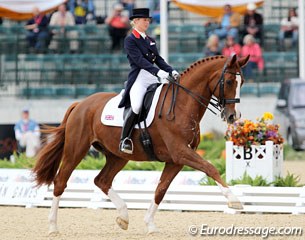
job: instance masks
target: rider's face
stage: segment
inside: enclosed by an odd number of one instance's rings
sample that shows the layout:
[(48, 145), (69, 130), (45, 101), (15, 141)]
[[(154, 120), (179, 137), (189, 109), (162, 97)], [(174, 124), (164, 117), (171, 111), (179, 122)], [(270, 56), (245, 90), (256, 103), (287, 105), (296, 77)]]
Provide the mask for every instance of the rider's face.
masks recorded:
[(150, 18), (137, 18), (135, 19), (134, 20), (135, 26), (138, 30), (142, 32), (146, 32), (150, 24), (151, 20)]

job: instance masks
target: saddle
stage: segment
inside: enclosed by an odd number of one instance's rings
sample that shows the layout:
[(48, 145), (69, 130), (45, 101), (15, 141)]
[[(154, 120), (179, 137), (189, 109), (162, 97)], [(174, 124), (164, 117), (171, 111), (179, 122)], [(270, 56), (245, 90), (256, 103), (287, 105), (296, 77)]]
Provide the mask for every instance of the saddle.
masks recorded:
[[(147, 154), (149, 158), (149, 160), (158, 160), (156, 156), (155, 155), (153, 147), (152, 140), (148, 131), (146, 123), (146, 119), (152, 104), (153, 99), (157, 88), (162, 84), (160, 83), (157, 83), (153, 84), (148, 87), (143, 100), (142, 107), (137, 120), (136, 125), (137, 123), (141, 134), (140, 135), (140, 139), (139, 139), (142, 144), (144, 150)], [(124, 119), (126, 114), (130, 108), (129, 106), (129, 108), (125, 108), (124, 113)], [(141, 127), (140, 122), (144, 122), (144, 128)]]

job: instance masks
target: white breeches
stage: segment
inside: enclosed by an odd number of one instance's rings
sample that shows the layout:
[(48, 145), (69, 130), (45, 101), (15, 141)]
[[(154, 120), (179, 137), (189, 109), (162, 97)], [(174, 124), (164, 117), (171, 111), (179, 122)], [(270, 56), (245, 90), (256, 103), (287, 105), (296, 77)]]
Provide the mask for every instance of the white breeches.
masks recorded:
[(158, 78), (147, 71), (143, 69), (141, 69), (130, 91), (130, 98), (132, 111), (136, 114), (140, 114), (139, 113), (141, 109), (144, 96), (146, 92), (146, 90), (150, 85), (155, 83), (159, 83), (159, 82)]
[(26, 148), (26, 155), (27, 157), (31, 157), (35, 156), (40, 146), (40, 137), (36, 134), (32, 132), (26, 132), (26, 133), (22, 135), (19, 141), (19, 143), (21, 146)]

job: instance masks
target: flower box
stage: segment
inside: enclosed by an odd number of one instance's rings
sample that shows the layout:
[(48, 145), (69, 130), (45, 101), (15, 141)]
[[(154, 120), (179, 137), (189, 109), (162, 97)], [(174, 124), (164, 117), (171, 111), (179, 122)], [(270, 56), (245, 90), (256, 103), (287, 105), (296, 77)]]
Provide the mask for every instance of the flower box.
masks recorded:
[(251, 145), (251, 147), (240, 146), (234, 145), (232, 141), (226, 141), (226, 181), (228, 182), (233, 179), (242, 178), (244, 173), (247, 172), (248, 175), (254, 178), (258, 175), (262, 176), (264, 178), (269, 182), (274, 181), (276, 176), (282, 176), (283, 158), (283, 144), (276, 144), (272, 141), (266, 141), (265, 145)]

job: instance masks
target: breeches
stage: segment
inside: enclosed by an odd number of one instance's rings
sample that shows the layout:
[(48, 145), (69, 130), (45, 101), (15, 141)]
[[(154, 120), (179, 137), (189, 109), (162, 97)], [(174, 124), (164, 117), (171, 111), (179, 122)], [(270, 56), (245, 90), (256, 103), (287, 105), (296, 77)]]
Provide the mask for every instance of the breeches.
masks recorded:
[(143, 69), (141, 69), (135, 81), (130, 90), (130, 95), (131, 107), (134, 113), (139, 114), (140, 111), (142, 106), (143, 99), (147, 89), (150, 85), (155, 83), (159, 83), (158, 78), (147, 71)]

